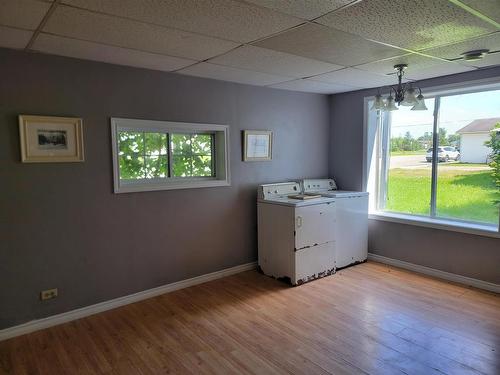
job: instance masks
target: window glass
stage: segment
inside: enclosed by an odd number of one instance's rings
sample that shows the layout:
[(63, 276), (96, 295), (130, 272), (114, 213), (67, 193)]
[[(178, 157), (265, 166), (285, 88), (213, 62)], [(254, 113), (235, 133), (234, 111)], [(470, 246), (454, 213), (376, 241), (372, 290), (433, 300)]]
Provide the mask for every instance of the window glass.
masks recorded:
[(167, 177), (168, 169), (167, 136), (165, 133), (158, 133), (130, 131), (119, 131), (119, 153), (120, 179), (141, 179), (162, 178)]
[[(371, 157), (378, 161), (371, 165), (368, 183), (373, 199), (370, 203), (371, 209), (407, 214), (428, 216), (434, 218), (489, 225), (498, 229), (499, 217), (500, 189), (496, 183), (491, 142), (496, 143), (494, 135), (500, 133), (492, 130), (500, 124), (500, 89), (470, 93), (441, 95), (426, 100), (427, 111), (412, 111), (409, 107), (399, 106), (398, 110), (389, 112), (379, 112), (380, 118), (377, 122), (377, 147)], [(435, 135), (434, 133), (435, 107), (437, 111)], [(438, 145), (434, 156), (433, 146), (434, 142)]]
[(427, 111), (412, 111), (410, 107), (400, 106), (399, 110), (392, 112), (389, 116), (388, 126), (390, 130), (390, 159), (386, 166), (387, 170), (387, 178), (385, 210), (403, 213), (423, 215), (430, 215), (431, 183), (431, 156), (427, 155), (427, 150), (432, 149), (433, 110), (434, 102), (431, 98), (426, 100)]
[(172, 177), (209, 177), (214, 176), (213, 157), (213, 134), (177, 134), (173, 133), (171, 137), (172, 167)]
[(436, 203), (436, 216), (462, 220), (498, 224), (499, 220), (499, 208), (493, 202), (498, 199), (498, 189), (495, 185), (491, 167), (487, 163), (492, 150), (484, 144), (491, 138), (491, 130), (500, 120), (500, 90), (440, 97), (439, 134), (438, 140), (444, 151), (439, 157), (437, 180)]

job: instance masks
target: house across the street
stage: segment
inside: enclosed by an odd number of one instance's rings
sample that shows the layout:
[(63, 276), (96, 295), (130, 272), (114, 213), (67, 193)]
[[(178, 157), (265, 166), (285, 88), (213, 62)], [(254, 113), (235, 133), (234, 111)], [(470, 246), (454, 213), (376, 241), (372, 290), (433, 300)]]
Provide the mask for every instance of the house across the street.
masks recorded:
[(484, 145), (490, 138), (490, 134), (495, 125), (500, 122), (500, 118), (488, 118), (484, 119), (478, 119), (473, 121), (456, 132), (461, 135), (460, 147), (461, 161), (471, 163), (487, 163), (488, 155), (491, 153), (491, 149)]

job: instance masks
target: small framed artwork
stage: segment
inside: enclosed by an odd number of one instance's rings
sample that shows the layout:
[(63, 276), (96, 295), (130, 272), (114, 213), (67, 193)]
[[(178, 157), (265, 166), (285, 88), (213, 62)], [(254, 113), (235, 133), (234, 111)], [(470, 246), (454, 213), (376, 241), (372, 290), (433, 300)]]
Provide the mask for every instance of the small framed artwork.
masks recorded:
[(77, 118), (19, 115), (19, 123), (21, 154), (21, 159), (23, 163), (40, 162), (80, 162), (84, 161), (83, 141), (83, 133), (82, 118)]
[(246, 130), (243, 132), (244, 140), (244, 144), (243, 161), (268, 161), (272, 159), (272, 141), (273, 135), (272, 131), (252, 130)]

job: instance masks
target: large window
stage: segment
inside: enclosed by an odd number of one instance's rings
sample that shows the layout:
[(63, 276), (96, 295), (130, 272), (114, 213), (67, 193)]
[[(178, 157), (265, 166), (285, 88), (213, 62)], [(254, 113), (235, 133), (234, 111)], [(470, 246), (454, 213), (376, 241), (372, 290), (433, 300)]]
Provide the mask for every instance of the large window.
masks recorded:
[(454, 225), (490, 229), (498, 232), (500, 192), (496, 186), (489, 160), (492, 150), (484, 143), (492, 137), (494, 126), (500, 122), (500, 92), (498, 88), (491, 87), (486, 89), (470, 88), (461, 91), (445, 92), (427, 95), (426, 104), (428, 111), (413, 111), (408, 107), (400, 106), (397, 111), (369, 113), (368, 118), (368, 145), (369, 173), (368, 188), (371, 193), (371, 212), (397, 217), (410, 217), (414, 220), (434, 220)]
[(228, 139), (227, 126), (221, 125), (195, 124), (113, 118), (112, 123), (114, 172), (115, 182), (115, 192), (126, 192), (201, 187), (224, 186), (229, 184), (229, 173), (227, 157), (228, 151)]

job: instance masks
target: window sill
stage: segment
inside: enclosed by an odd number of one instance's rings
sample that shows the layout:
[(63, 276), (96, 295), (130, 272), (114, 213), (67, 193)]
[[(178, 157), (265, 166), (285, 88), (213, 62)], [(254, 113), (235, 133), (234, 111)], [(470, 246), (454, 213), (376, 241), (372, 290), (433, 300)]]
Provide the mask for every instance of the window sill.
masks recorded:
[(500, 234), (497, 228), (491, 225), (487, 225), (472, 223), (467, 223), (443, 219), (436, 219), (425, 217), (402, 214), (376, 211), (369, 214), (369, 219), (392, 222), (431, 228), (435, 229), (451, 231), (496, 238), (500, 238)]
[(222, 187), (231, 185), (228, 180), (221, 180), (212, 179), (208, 180), (200, 180), (178, 181), (166, 183), (157, 184), (151, 183), (136, 184), (132, 183), (126, 184), (121, 184), (115, 189), (114, 193), (128, 193), (139, 192), (158, 191), (167, 190), (184, 189), (199, 188)]

